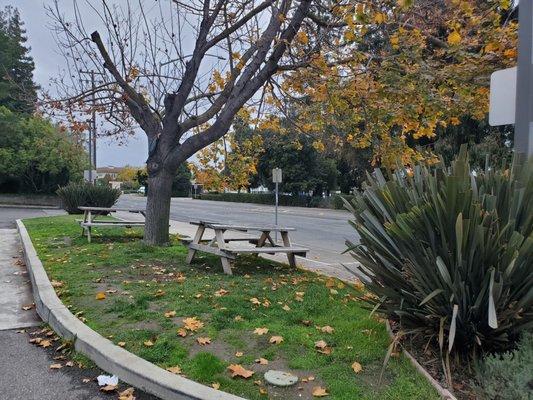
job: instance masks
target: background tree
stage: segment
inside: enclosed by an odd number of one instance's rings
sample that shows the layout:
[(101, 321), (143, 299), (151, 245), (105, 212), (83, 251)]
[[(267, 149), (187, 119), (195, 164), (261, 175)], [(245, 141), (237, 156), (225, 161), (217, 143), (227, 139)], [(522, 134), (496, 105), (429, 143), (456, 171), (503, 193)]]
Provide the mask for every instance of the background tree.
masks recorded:
[[(159, 244), (168, 242), (168, 224), (172, 181), (178, 166), (198, 151), (222, 137), (229, 129), (234, 116), (245, 104), (258, 103), (256, 110), (261, 108), (261, 97), (253, 97), (280, 69), (297, 67), (302, 54), (292, 52), (291, 43), (304, 23), (315, 36), (317, 45), (332, 27), (316, 25), (311, 16), (315, 14), (331, 14), (332, 20), (343, 17), (331, 12), (337, 2), (332, 0), (195, 0), (191, 1), (169, 0), (145, 7), (142, 1), (134, 5), (127, 1), (110, 7), (107, 2), (89, 1), (104, 26), (104, 31), (88, 33), (75, 2), (75, 17), (72, 22), (64, 18), (58, 2), (48, 10), (55, 22), (60, 45), (69, 63), (69, 76), (75, 76), (72, 81), (58, 80), (58, 87), (64, 89), (60, 100), (51, 104), (72, 117), (78, 112), (90, 112), (96, 107), (102, 116), (120, 131), (133, 126), (132, 119), (146, 134), (149, 142), (147, 166), (149, 187), (146, 215), (145, 242)], [(80, 69), (97, 71), (100, 78), (95, 91), (88, 87), (85, 80), (76, 76)], [(86, 99), (95, 94), (97, 104), (87, 104)]]
[(40, 117), (33, 117), (13, 112), (5, 107), (0, 106), (0, 191), (5, 192), (38, 193), (54, 193), (57, 189), (71, 181), (78, 181), (82, 179), (82, 172), (86, 164), (86, 157), (79, 139), (76, 135), (62, 127), (53, 125), (47, 120)]
[[(347, 143), (359, 148), (371, 149), (373, 163), (395, 168), (399, 158), (405, 165), (419, 161), (434, 162), (436, 158), (433, 144), (440, 133), (446, 134), (446, 127), (454, 127), (469, 119), (483, 121), (487, 112), (490, 74), (495, 70), (512, 66), (516, 63), (516, 20), (509, 1), (491, 0), (385, 0), (381, 1), (353, 2), (339, 4), (338, 8), (346, 17), (340, 25), (341, 35), (333, 35), (328, 39), (332, 49), (323, 47), (320, 52), (309, 52), (307, 67), (285, 74), (285, 81), (274, 90), (269, 100), (275, 114), (280, 110), (287, 115), (296, 108), (293, 125), (306, 134), (311, 135), (324, 143), (331, 141), (330, 132), (334, 131), (340, 139), (335, 141), (340, 147)], [(331, 20), (316, 15), (316, 23), (331, 26)], [(311, 46), (304, 40), (299, 44), (303, 52)]]
[(309, 194), (321, 196), (324, 192), (328, 195), (330, 190), (336, 190), (338, 173), (334, 159), (326, 157), (322, 149), (315, 146), (314, 139), (301, 135), (296, 132), (280, 134), (273, 131), (263, 131), (264, 153), (259, 157), (258, 168), (259, 180), (263, 186), (273, 190), (274, 186), (272, 182), (272, 169), (277, 167), (283, 169), (283, 181), (280, 185), (280, 191), (295, 194)]
[(188, 197), (191, 193), (191, 184), (192, 174), (190, 169), (187, 163), (182, 163), (178, 168), (175, 176), (172, 183), (172, 197)]
[(37, 96), (36, 92), (37, 88), (33, 81), (34, 62), (32, 58), (29, 54), (29, 48), (25, 46), (27, 40), (21, 19), (18, 10), (9, 6), (0, 12), (0, 106), (3, 106), (15, 112), (29, 114), (34, 113)]

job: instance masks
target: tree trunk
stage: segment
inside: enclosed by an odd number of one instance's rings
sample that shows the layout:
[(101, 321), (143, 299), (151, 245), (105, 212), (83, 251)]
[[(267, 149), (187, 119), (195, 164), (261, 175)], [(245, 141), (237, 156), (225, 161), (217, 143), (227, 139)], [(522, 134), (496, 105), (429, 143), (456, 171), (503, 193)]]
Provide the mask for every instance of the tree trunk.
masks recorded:
[(148, 191), (146, 211), (146, 222), (144, 236), (144, 241), (149, 244), (154, 245), (163, 245), (169, 243), (169, 225), (170, 203), (171, 199), (173, 175), (163, 168), (158, 173), (153, 176), (149, 176), (148, 181)]

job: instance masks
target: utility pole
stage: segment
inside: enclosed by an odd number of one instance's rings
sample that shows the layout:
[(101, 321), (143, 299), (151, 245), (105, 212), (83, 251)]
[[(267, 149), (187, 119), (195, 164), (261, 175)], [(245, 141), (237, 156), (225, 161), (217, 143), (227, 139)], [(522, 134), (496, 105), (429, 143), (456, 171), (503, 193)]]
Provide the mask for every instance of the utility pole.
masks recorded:
[(86, 74), (90, 75), (91, 91), (92, 108), (91, 115), (91, 121), (89, 125), (88, 140), (89, 164), (89, 180), (92, 184), (93, 182), (92, 170), (96, 170), (97, 166), (96, 149), (96, 135), (97, 131), (96, 124), (96, 111), (95, 107), (96, 103), (95, 89), (96, 87), (95, 76), (96, 72), (93, 70), (89, 71), (79, 70), (80, 74)]
[(523, 157), (531, 157), (533, 154), (533, 0), (520, 0), (518, 8), (519, 15), (518, 50), (516, 104), (515, 125), (514, 142), (515, 152)]

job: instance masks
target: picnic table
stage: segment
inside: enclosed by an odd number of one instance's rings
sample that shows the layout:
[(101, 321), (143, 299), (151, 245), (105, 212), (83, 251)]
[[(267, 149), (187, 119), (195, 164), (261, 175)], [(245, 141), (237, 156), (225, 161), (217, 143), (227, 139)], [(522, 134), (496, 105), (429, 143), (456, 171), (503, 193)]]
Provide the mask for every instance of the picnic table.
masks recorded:
[(141, 214), (141, 215), (145, 216), (145, 209), (116, 208), (94, 207), (79, 206), (78, 208), (84, 212), (83, 220), (77, 220), (82, 228), (82, 236), (87, 235), (89, 244), (91, 241), (91, 230), (93, 226), (104, 227), (110, 227), (123, 226), (129, 228), (135, 226), (144, 226), (146, 222), (142, 221), (109, 220), (101, 220), (96, 221), (96, 218), (109, 213), (114, 212), (121, 211)]
[[(238, 254), (258, 254), (263, 253), (267, 254), (286, 253), (290, 266), (295, 267), (296, 263), (295, 256), (300, 256), (305, 257), (309, 249), (291, 244), (289, 232), (297, 230), (295, 228), (275, 226), (245, 225), (235, 225), (206, 221), (192, 221), (191, 224), (198, 226), (197, 230), (193, 239), (182, 239), (183, 243), (188, 246), (188, 253), (186, 261), (189, 265), (192, 261), (197, 251), (214, 254), (220, 257), (223, 269), (226, 274), (232, 275), (232, 263)], [(272, 238), (271, 232), (279, 232), (282, 238), (283, 246), (278, 246)], [(244, 232), (248, 236), (236, 237), (232, 237), (224, 236), (227, 231), (234, 232)], [(203, 238), (206, 229), (212, 229), (216, 235), (210, 240)], [(231, 242), (247, 242), (256, 246), (236, 245)], [(257, 233), (260, 232), (260, 235), (253, 235), (250, 233)]]

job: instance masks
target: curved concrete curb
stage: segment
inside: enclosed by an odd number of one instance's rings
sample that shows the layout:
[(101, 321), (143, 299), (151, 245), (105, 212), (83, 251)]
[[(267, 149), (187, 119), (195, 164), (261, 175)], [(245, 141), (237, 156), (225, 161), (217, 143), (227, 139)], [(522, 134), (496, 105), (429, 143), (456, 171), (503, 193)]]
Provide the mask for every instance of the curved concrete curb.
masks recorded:
[(103, 370), (116, 375), (123, 381), (129, 384), (166, 400), (196, 399), (201, 400), (244, 400), (243, 398), (223, 392), (171, 373), (117, 346), (94, 331), (77, 319), (63, 304), (57, 296), (39, 259), (26, 229), (21, 220), (16, 220), (17, 226), (21, 239), (28, 271), (32, 284), (32, 289), (37, 313), (46, 322), (62, 337), (73, 342), (76, 350), (85, 355)]
[[(418, 362), (414, 356), (409, 353), (406, 349), (402, 349), (404, 355), (408, 358), (411, 363), (419, 373), (423, 375), (426, 379), (435, 389), (444, 400), (458, 400), (449, 390), (442, 387), (438, 381), (434, 379), (428, 371)], [(386, 322), (386, 328), (389, 335), (391, 339), (395, 338), (388, 320)]]

